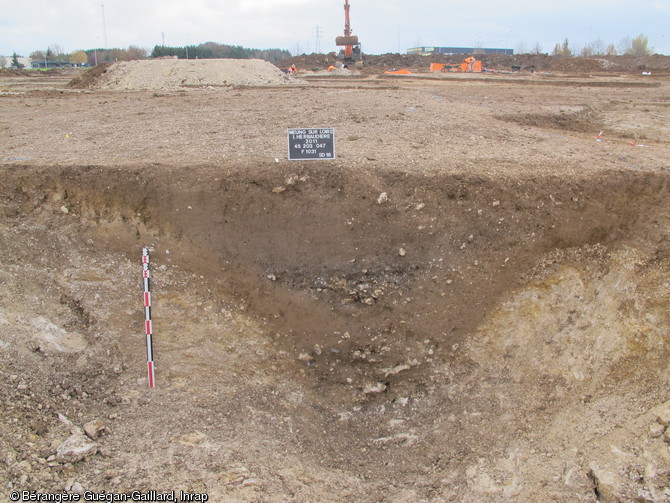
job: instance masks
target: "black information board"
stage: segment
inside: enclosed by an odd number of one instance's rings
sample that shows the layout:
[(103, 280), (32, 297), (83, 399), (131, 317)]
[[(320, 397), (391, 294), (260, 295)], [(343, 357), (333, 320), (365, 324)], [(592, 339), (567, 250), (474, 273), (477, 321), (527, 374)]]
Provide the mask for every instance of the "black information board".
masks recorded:
[(288, 156), (289, 160), (322, 160), (335, 159), (335, 151), (334, 128), (294, 128), (288, 130)]

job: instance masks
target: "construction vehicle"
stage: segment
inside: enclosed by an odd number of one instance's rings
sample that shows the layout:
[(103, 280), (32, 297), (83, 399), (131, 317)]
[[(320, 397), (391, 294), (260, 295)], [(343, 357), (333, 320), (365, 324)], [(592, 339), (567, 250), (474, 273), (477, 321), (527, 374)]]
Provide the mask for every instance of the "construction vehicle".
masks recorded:
[(483, 70), (482, 63), (472, 56), (470, 56), (464, 60), (461, 64), (455, 65), (444, 64), (436, 63), (431, 63), (430, 71), (453, 72), (482, 72)]
[(351, 34), (349, 7), (349, 1), (345, 0), (344, 5), (345, 15), (344, 36), (340, 36), (336, 37), (336, 45), (344, 48), (340, 52), (340, 59), (342, 59), (345, 64), (352, 63), (360, 64), (362, 58), (361, 51), (361, 47), (357, 36)]

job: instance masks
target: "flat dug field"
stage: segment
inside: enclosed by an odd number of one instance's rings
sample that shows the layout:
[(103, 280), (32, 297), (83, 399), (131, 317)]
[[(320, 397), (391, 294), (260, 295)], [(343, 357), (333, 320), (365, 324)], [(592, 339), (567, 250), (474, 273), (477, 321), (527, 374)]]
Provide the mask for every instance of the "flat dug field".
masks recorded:
[[(389, 75), (381, 71), (303, 71), (289, 77), (267, 62), (121, 62), (83, 74), (0, 73), (0, 502), (8, 501), (13, 491), (75, 492), (87, 497), (185, 495), (217, 502), (419, 503), (424, 502), (670, 502), (670, 75), (654, 72), (429, 74)], [(336, 159), (288, 161), (288, 128), (334, 128)], [(142, 264), (142, 247), (150, 250), (155, 389), (148, 389)]]

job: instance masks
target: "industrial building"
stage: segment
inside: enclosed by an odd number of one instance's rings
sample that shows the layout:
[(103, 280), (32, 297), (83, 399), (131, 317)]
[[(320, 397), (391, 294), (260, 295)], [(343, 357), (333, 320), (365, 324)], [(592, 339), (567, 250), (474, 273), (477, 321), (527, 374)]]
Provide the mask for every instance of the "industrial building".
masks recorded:
[(422, 47), (417, 47), (408, 49), (407, 54), (431, 55), (436, 54), (445, 54), (449, 55), (458, 54), (500, 54), (513, 55), (513, 49), (499, 48), (466, 47), (446, 47), (424, 46)]

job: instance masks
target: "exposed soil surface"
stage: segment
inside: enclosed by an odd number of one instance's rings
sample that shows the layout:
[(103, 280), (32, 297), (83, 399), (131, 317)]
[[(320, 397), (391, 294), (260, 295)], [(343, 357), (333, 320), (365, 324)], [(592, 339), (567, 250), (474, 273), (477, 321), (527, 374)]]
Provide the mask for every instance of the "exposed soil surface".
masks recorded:
[[(212, 502), (387, 502), (670, 501), (670, 238), (670, 84), (665, 76), (556, 74), (442, 75), (432, 78), (382, 77), (379, 73), (332, 77), (300, 73), (290, 86), (182, 86), (120, 92), (98, 89), (95, 75), (80, 90), (67, 87), (71, 76), (0, 75), (0, 403), (0, 502), (14, 490), (130, 493), (135, 490), (207, 493)], [(337, 159), (329, 161), (287, 161), (287, 127), (334, 127)], [(156, 389), (147, 389), (141, 254), (144, 245), (151, 250)]]

